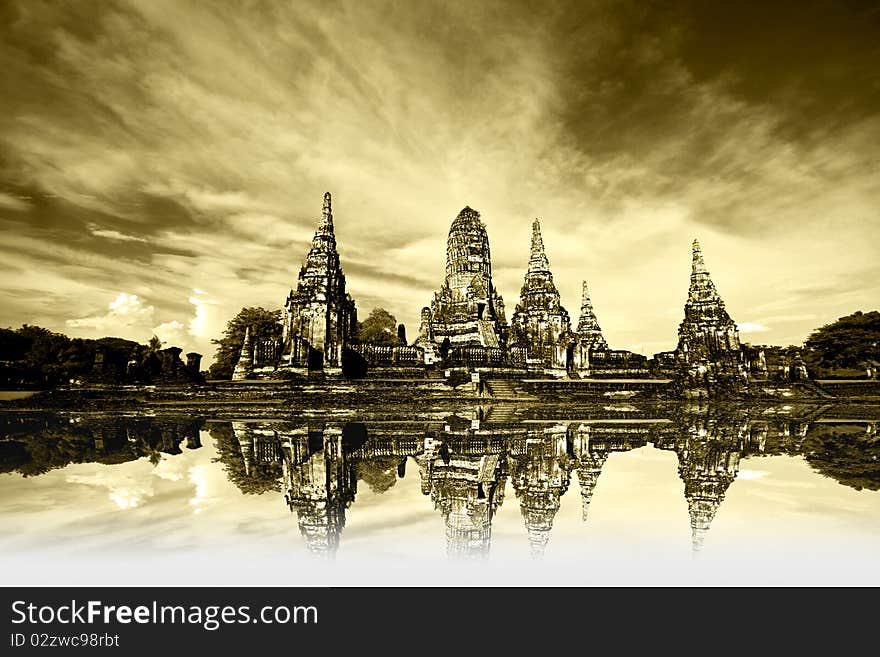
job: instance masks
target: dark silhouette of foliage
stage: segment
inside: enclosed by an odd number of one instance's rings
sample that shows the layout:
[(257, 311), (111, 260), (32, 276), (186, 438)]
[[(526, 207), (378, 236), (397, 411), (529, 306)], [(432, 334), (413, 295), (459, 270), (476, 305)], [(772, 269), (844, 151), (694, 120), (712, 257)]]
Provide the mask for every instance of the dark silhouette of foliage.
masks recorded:
[(860, 311), (839, 319), (814, 331), (805, 342), (806, 351), (805, 358), (809, 366), (814, 369), (829, 369), (847, 368), (865, 370), (867, 366), (880, 367), (880, 311), (872, 311), (864, 314)]
[(396, 484), (398, 477), (398, 469), (399, 461), (398, 457), (390, 456), (361, 461), (356, 464), (356, 472), (358, 479), (364, 481), (374, 493), (381, 494), (387, 491)]
[(825, 432), (810, 435), (804, 440), (803, 451), (805, 459), (814, 470), (843, 484), (857, 490), (880, 490), (880, 438), (868, 436), (861, 426), (857, 430), (847, 431), (829, 430)]
[(222, 422), (209, 425), (209, 431), (219, 455), (213, 462), (221, 462), (228, 478), (242, 493), (258, 495), (263, 493), (280, 491), (282, 470), (279, 462), (265, 463), (259, 462), (251, 464), (250, 473), (246, 472), (243, 456), (231, 422)]
[(37, 326), (25, 325), (16, 330), (6, 329), (0, 331), (0, 387), (15, 388), (40, 387), (51, 387), (88, 374), (92, 371), (96, 353), (100, 348), (106, 362), (113, 363), (120, 377), (125, 374), (125, 365), (132, 354), (145, 347), (136, 342), (114, 337), (107, 337), (96, 340), (69, 337)]
[(212, 343), (219, 346), (209, 370), (209, 378), (230, 379), (241, 352), (246, 330), (249, 326), (252, 339), (273, 338), (280, 338), (282, 333), (281, 316), (281, 310), (270, 310), (260, 307), (247, 307), (241, 309), (237, 315), (229, 320), (221, 338), (212, 340)]
[(380, 307), (375, 307), (363, 322), (358, 322), (358, 337), (360, 342), (379, 345), (393, 346), (398, 344), (397, 325), (397, 319), (386, 310)]

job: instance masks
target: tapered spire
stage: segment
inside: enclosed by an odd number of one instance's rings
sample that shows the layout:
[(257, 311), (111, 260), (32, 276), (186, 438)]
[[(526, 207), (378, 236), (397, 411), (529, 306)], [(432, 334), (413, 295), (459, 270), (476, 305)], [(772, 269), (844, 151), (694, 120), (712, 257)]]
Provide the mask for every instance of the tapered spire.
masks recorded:
[(704, 262), (700, 245), (698, 239), (694, 239), (692, 245), (692, 273), (706, 273), (705, 263)]
[(323, 203), (321, 231), (332, 233), (333, 232), (333, 228), (332, 205), (330, 192), (325, 192), (323, 199)]
[(549, 271), (549, 263), (545, 251), (541, 231), (539, 219), (535, 218), (533, 222), (529, 267), (529, 272), (545, 271)]
[(234, 368), (232, 380), (239, 380), (249, 378), (253, 372), (253, 358), (254, 354), (250, 332), (250, 327), (247, 326), (240, 353), (239, 358)]
[(590, 296), (587, 281), (582, 281), (582, 301), (578, 325), (577, 332), (581, 340), (587, 342), (592, 348), (606, 348), (607, 344), (602, 334), (601, 329), (594, 311)]
[(717, 291), (706, 267), (701, 248), (698, 240), (694, 239), (692, 246), (692, 269), (689, 292), (688, 302), (706, 302), (719, 303), (723, 308), (723, 303), (718, 295)]

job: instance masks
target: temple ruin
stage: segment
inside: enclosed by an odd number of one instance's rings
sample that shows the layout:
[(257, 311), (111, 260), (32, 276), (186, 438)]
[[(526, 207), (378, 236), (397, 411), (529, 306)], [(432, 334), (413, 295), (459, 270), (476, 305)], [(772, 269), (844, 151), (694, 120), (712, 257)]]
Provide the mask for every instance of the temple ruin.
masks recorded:
[(290, 291), (284, 305), (282, 340), (261, 339), (252, 342), (247, 334), (238, 364), (233, 375), (233, 380), (252, 378), (261, 374), (270, 375), (279, 369), (305, 374), (310, 370), (321, 370), (327, 374), (340, 374), (343, 348), (355, 337), (357, 329), (357, 315), (355, 302), (346, 290), (346, 280), (340, 262), (334, 230), (331, 193), (324, 193), (322, 216), (305, 260), (299, 272), (296, 288)]
[(440, 290), (436, 292), (430, 306), (422, 309), (419, 336), (416, 344), (435, 358), (442, 346), (454, 348), (474, 346), (502, 349), (506, 346), (508, 330), (503, 300), (493, 285), (489, 242), (486, 228), (477, 211), (465, 206), (452, 222), (448, 236), (445, 280)]
[(529, 262), (520, 293), (520, 301), (512, 315), (510, 331), (510, 349), (527, 365), (565, 370), (568, 364), (568, 347), (574, 341), (569, 314), (561, 304), (560, 295), (553, 280), (541, 233), (540, 223), (537, 217), (533, 222)]
[[(281, 337), (277, 339), (258, 338), (247, 331), (232, 379), (271, 378), (285, 373), (306, 376), (314, 372), (333, 375), (342, 374), (345, 352), (351, 366), (345, 376), (358, 378), (363, 376), (432, 378), (432, 372), (441, 368), (449, 379), (454, 370), (473, 375), (474, 391), (482, 395), (482, 377), (494, 378), (492, 389), (501, 389), (497, 374), (507, 377), (561, 379), (617, 380), (605, 393), (621, 396), (630, 395), (627, 381), (650, 379), (680, 381), (679, 391), (689, 396), (711, 396), (710, 390), (728, 390), (768, 378), (768, 367), (763, 349), (741, 344), (738, 331), (706, 268), (699, 242), (694, 239), (689, 290), (675, 350), (648, 356), (610, 347), (599, 324), (587, 283), (583, 280), (580, 311), (576, 329), (562, 301), (547, 256), (539, 219), (533, 220), (529, 257), (518, 302), (508, 325), (503, 300), (493, 282), (488, 232), (479, 212), (465, 206), (453, 220), (448, 233), (444, 282), (429, 304), (421, 310), (418, 338), (410, 345), (405, 344), (405, 326), (397, 326), (398, 345), (362, 343), (357, 340), (357, 314), (354, 301), (347, 292), (334, 231), (331, 196), (326, 193), (318, 227), (294, 288), (290, 291), (284, 305)], [(791, 380), (807, 379), (803, 363), (792, 358), (788, 368)]]

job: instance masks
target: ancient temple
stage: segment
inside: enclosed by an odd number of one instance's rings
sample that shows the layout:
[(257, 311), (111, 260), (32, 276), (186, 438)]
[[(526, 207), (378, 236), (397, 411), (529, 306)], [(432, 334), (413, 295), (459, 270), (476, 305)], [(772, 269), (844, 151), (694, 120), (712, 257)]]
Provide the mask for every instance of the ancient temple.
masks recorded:
[(520, 294), (520, 300), (511, 318), (509, 347), (524, 349), (527, 363), (537, 363), (546, 368), (567, 368), (568, 345), (573, 339), (568, 311), (560, 304), (560, 295), (555, 285), (546, 254), (538, 218), (533, 221), (530, 257)]
[(346, 290), (346, 279), (341, 267), (334, 230), (330, 192), (324, 195), (322, 215), (318, 229), (313, 238), (311, 248), (299, 273), (296, 289), (290, 291), (284, 306), (282, 343), (283, 347), (282, 365), (298, 369), (322, 369), (331, 374), (341, 367), (342, 348), (356, 335), (357, 319), (355, 303)]
[(503, 300), (494, 287), (492, 279), (490, 250), (487, 232), (478, 212), (466, 206), (451, 223), (447, 243), (446, 275), (442, 287), (435, 294), (430, 306), (422, 309), (420, 333), (416, 344), (426, 349), (429, 354), (434, 353), (445, 342), (452, 347), (461, 346), (503, 347), (506, 343), (508, 327), (506, 322)]
[(703, 359), (714, 359), (725, 353), (739, 352), (741, 347), (736, 323), (732, 320), (706, 269), (699, 243), (695, 238), (693, 242), (692, 268), (688, 298), (685, 305), (685, 316), (679, 327), (678, 336), (677, 358), (686, 363), (691, 363)]
[(584, 372), (589, 372), (591, 364), (591, 355), (600, 352), (608, 352), (608, 345), (603, 335), (590, 298), (587, 282), (582, 281), (582, 297), (580, 313), (576, 334), (576, 338), (572, 355), (571, 368)]

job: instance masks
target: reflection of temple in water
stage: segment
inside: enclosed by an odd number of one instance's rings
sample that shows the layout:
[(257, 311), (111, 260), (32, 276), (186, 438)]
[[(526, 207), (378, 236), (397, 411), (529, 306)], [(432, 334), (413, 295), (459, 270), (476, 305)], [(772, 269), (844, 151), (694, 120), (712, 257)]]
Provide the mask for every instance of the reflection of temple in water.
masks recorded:
[(485, 442), (475, 446), (468, 442), (460, 443), (451, 448), (448, 443), (443, 443), (426, 436), (424, 453), (418, 457), (423, 494), (430, 494), (435, 509), (440, 511), (446, 527), (447, 554), (452, 557), (486, 557), (490, 548), (492, 518), (503, 501), (506, 478), (503, 474), (500, 445), (493, 446)]
[[(498, 423), (452, 416), (440, 421), (405, 420), (346, 425), (273, 423), (234, 423), (233, 428), (246, 470), (253, 469), (252, 463), (282, 462), (284, 496), (310, 551), (330, 556), (338, 550), (348, 508), (355, 502), (359, 473), (381, 473), (379, 493), (395, 483), (395, 463), (398, 477), (404, 477), (406, 460), (412, 456), (418, 466), (421, 492), (429, 497), (445, 523), (447, 556), (485, 558), (489, 555), (493, 521), (504, 500), (506, 484), (509, 478), (519, 505), (532, 557), (540, 557), (546, 549), (557, 511), (575, 473), (579, 487), (584, 521), (604, 465), (612, 452), (623, 452), (650, 445), (677, 453), (679, 474), (688, 506), (694, 551), (699, 551), (744, 457), (805, 453), (806, 459), (816, 458), (808, 442), (821, 431), (817, 424), (798, 420), (696, 415), (674, 422), (661, 418), (521, 422), (508, 418)], [(870, 441), (875, 424), (869, 423), (867, 433), (860, 424), (853, 431), (854, 440)], [(880, 489), (880, 471), (875, 483), (862, 477), (858, 484)]]
[(719, 425), (704, 421), (698, 421), (691, 424), (687, 432), (676, 441), (675, 448), (679, 462), (678, 472), (685, 485), (684, 493), (688, 504), (692, 534), (693, 551), (699, 551), (702, 547), (704, 539), (729, 487), (737, 476), (741, 456), (746, 446), (747, 425)]
[(546, 429), (530, 431), (525, 440), (514, 441), (511, 451), (511, 462), (512, 480), (528, 535), (532, 557), (542, 557), (548, 542), (554, 518), (560, 507), (561, 496), (567, 491), (570, 481), (570, 471), (568, 453), (569, 440), (567, 426), (555, 425)]
[(284, 471), (285, 499), (291, 511), (296, 511), (299, 528), (311, 552), (327, 555), (335, 555), (345, 523), (346, 508), (354, 501), (357, 481), (348, 456), (343, 448), (342, 431), (339, 427), (326, 427), (320, 435), (320, 449), (311, 449), (315, 446), (315, 439), (311, 439), (307, 429), (294, 430), (282, 444)]

